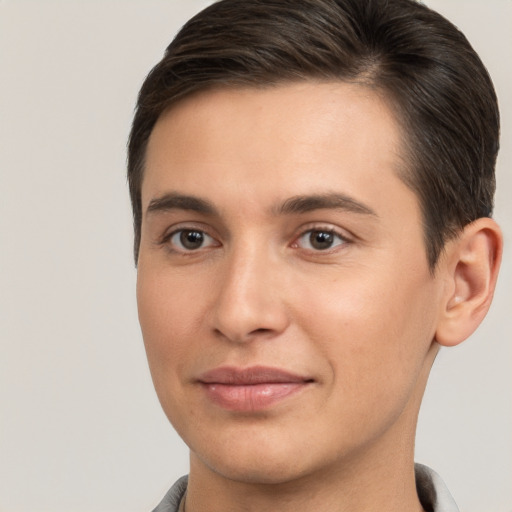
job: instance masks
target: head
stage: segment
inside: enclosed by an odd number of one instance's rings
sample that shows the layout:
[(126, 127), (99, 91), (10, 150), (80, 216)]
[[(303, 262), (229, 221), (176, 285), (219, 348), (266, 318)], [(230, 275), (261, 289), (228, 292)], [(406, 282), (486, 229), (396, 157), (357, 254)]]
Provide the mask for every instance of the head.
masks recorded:
[(342, 0), (304, 0), (300, 2), (273, 0), (258, 2), (251, 0), (224, 1), (213, 4), (187, 23), (169, 46), (163, 58), (149, 74), (141, 89), (129, 143), (128, 173), (134, 218), (136, 261), (138, 257), (141, 223), (141, 192), (147, 143), (156, 122), (168, 108), (190, 95), (216, 88), (254, 87), (261, 88), (302, 81), (337, 81), (362, 84), (378, 92), (390, 103), (403, 130), (404, 164), (399, 176), (417, 194), (422, 210), (425, 246), (432, 271), (446, 241), (475, 219), (492, 215), (495, 184), (494, 171), (499, 144), (499, 114), (493, 85), (483, 64), (463, 34), (445, 19), (418, 2), (410, 0)]
[[(210, 469), (231, 479), (257, 483), (281, 483), (330, 468), (349, 472), (381, 461), (389, 474), (389, 459), (412, 460), (413, 432), (421, 398), (438, 343), (456, 344), (473, 332), (489, 306), (499, 261), (501, 238), (491, 218), (498, 125), (496, 99), (485, 69), (462, 34), (439, 15), (410, 0), (223, 0), (212, 5), (186, 24), (142, 86), (129, 145), (129, 178), (135, 219), (139, 314), (153, 380), (165, 412), (192, 450), (192, 468)], [(299, 459), (296, 452), (309, 448)]]

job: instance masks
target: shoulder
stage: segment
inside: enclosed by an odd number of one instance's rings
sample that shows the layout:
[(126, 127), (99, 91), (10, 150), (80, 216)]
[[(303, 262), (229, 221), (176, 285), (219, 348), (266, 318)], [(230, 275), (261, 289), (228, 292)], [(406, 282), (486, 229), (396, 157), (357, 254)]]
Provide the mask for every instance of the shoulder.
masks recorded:
[(441, 477), (434, 471), (428, 467), (421, 464), (415, 464), (415, 470), (417, 493), (423, 507), (427, 512), (460, 512), (456, 504)]
[(187, 487), (188, 480), (188, 476), (184, 476), (177, 481), (175, 483), (166, 494), (162, 500), (158, 505), (152, 512), (178, 512), (180, 503), (186, 491)]

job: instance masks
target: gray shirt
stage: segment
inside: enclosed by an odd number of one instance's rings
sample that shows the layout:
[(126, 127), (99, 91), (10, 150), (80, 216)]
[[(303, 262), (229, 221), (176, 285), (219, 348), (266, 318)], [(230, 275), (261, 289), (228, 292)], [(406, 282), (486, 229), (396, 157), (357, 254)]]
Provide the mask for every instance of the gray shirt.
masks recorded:
[[(438, 474), (426, 466), (416, 463), (415, 468), (417, 492), (421, 503), (426, 512), (460, 512), (444, 483)], [(171, 488), (157, 507), (152, 512), (178, 512), (180, 503), (186, 491), (188, 478), (184, 476), (177, 481)]]

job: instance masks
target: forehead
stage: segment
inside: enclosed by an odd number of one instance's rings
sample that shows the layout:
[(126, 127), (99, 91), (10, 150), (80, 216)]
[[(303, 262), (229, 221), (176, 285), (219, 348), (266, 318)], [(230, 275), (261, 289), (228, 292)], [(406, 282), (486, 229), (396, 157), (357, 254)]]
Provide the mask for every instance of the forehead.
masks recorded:
[(169, 191), (192, 193), (196, 188), (222, 201), (221, 185), (238, 192), (245, 201), (283, 198), (308, 192), (326, 193), (333, 187), (348, 195), (370, 195), (383, 186), (402, 184), (397, 178), (403, 165), (402, 134), (394, 114), (383, 97), (365, 86), (340, 82), (326, 83), (304, 82), (265, 88), (222, 89), (198, 93), (176, 104), (158, 119), (148, 143), (142, 197), (144, 210), (151, 198)]

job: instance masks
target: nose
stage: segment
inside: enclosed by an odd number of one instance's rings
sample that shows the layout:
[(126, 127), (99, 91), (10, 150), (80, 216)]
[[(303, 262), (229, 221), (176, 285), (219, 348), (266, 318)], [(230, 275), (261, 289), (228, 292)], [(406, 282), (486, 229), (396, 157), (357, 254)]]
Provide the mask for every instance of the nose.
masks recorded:
[(242, 343), (261, 338), (273, 338), (284, 332), (289, 324), (288, 308), (284, 299), (285, 291), (282, 280), (283, 270), (277, 262), (256, 248), (247, 248), (231, 255), (224, 261), (223, 269), (218, 278), (218, 284), (213, 311), (213, 328), (217, 334), (233, 342)]

